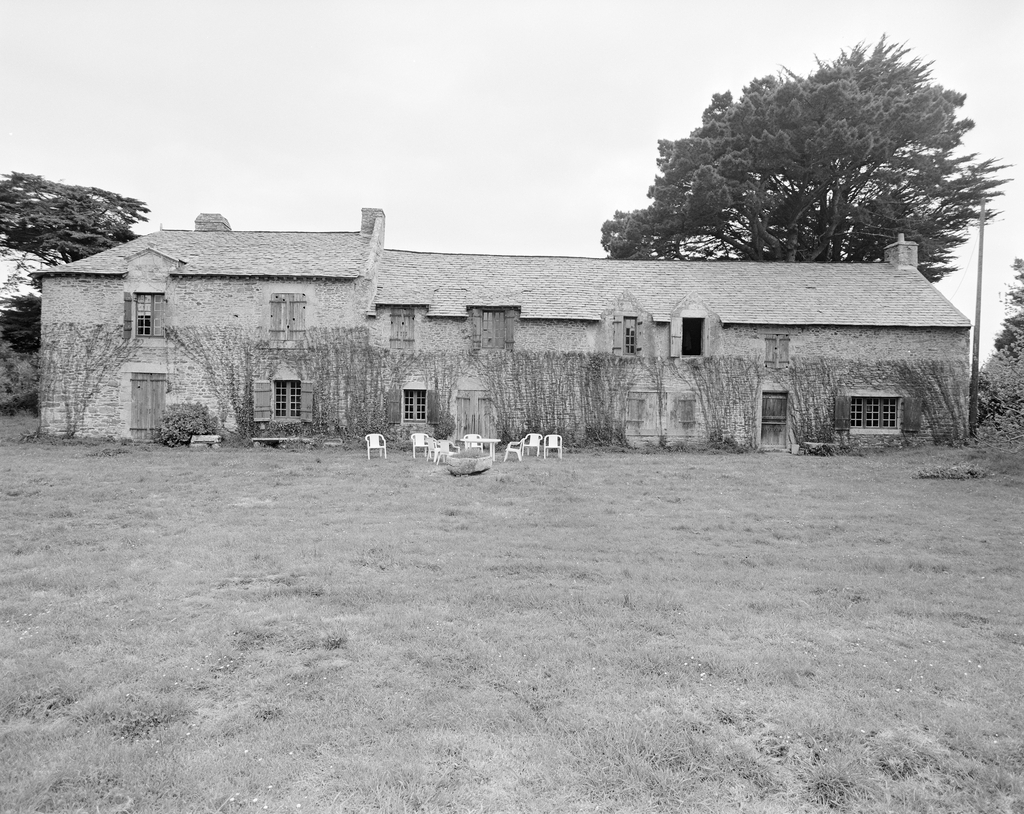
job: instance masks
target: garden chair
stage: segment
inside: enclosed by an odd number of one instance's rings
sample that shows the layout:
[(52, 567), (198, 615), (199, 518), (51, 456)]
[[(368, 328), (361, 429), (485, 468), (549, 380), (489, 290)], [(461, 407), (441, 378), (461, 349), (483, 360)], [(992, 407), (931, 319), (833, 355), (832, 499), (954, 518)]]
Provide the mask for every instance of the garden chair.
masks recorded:
[(429, 459), (429, 444), (430, 436), (426, 433), (414, 432), (409, 436), (413, 446), (412, 451), (414, 460), (416, 457), (416, 453), (417, 449), (423, 449)]
[(386, 441), (383, 435), (378, 433), (372, 433), (365, 436), (367, 448), (367, 458), (370, 459), (370, 454), (371, 450), (380, 450), (380, 457), (387, 458)]
[(525, 438), (518, 441), (509, 442), (506, 448), (503, 461), (507, 462), (510, 453), (514, 454), (518, 457), (519, 461), (522, 461), (523, 451), (523, 446), (526, 440)]
[(461, 439), (467, 449), (470, 448), (483, 448), (482, 436), (478, 434), (466, 434)]
[(550, 450), (557, 450), (559, 459), (562, 459), (562, 440), (560, 435), (554, 434), (550, 434), (543, 437), (543, 450), (544, 458), (547, 458), (548, 452)]
[(523, 447), (524, 453), (528, 454), (528, 449), (534, 449), (539, 458), (541, 454), (541, 447), (543, 436), (539, 433), (529, 433), (523, 440)]
[(459, 452), (457, 444), (448, 440), (438, 440), (435, 442), (434, 457), (435, 466), (440, 462), (442, 458), (447, 462), (448, 456)]

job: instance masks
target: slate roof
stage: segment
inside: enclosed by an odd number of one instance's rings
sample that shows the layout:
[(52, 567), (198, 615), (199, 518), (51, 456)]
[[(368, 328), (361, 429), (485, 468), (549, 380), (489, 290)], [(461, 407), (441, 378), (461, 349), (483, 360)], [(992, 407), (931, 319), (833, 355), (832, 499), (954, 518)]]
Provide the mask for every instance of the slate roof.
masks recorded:
[(671, 311), (687, 296), (698, 298), (725, 323), (801, 325), (835, 324), (853, 326), (970, 327), (970, 322), (918, 272), (883, 263), (843, 264), (815, 263), (762, 263), (731, 261), (639, 262), (589, 258), (443, 254), (385, 250), (377, 274), (377, 304), (425, 304), (431, 316), (465, 316), (467, 306), (518, 306), (521, 318), (597, 320), (626, 291), (658, 321), (668, 321)]
[(369, 239), (356, 232), (280, 232), (161, 230), (71, 264), (43, 270), (42, 274), (123, 274), (127, 272), (127, 259), (149, 247), (187, 264), (176, 273), (203, 276), (260, 276), (354, 278), (361, 274), (369, 246)]
[[(424, 253), (385, 249), (377, 269), (377, 304), (426, 305), (430, 316), (465, 317), (467, 306), (518, 307), (523, 319), (596, 320), (626, 292), (658, 321), (666, 321), (683, 298), (696, 298), (725, 323), (807, 325), (969, 327), (971, 323), (918, 272), (886, 264), (762, 263), (727, 261), (637, 262), (590, 258)], [(371, 239), (357, 232), (267, 232), (161, 230), (75, 263), (43, 270), (40, 274), (125, 274), (129, 257), (149, 248), (185, 262), (178, 275), (309, 277), (351, 279), (362, 273)]]

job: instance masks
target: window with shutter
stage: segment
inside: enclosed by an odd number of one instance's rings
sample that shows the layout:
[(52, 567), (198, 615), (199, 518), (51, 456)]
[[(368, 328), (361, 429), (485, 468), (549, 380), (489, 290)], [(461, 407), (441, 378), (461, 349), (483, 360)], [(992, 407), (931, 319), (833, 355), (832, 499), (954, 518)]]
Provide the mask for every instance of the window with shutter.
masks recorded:
[(638, 319), (634, 316), (624, 316), (622, 320), (622, 355), (627, 356), (636, 356), (638, 349)]
[(899, 397), (850, 396), (849, 425), (851, 430), (857, 429), (870, 430), (885, 430), (894, 431), (899, 428)]
[(273, 411), (275, 419), (301, 419), (303, 402), (302, 387), (303, 382), (295, 380), (275, 380), (274, 385), (274, 398)]
[(427, 390), (423, 389), (405, 389), (403, 392), (402, 403), (402, 421), (409, 423), (425, 423), (427, 420), (428, 409), (427, 408)]
[(470, 310), (471, 330), (471, 346), (473, 350), (511, 350), (514, 343), (515, 317), (517, 312), (513, 309), (474, 308)]
[(783, 334), (774, 334), (765, 337), (765, 366), (769, 369), (782, 369), (789, 367), (789, 344), (790, 340), (789, 335)]
[(166, 299), (164, 293), (124, 293), (124, 315), (123, 332), (125, 340), (133, 336), (142, 338), (155, 337), (161, 337), (165, 336), (166, 308)]
[(696, 397), (687, 395), (685, 396), (679, 396), (673, 399), (671, 411), (670, 421), (673, 428), (684, 432), (694, 430), (696, 426)]
[(305, 335), (306, 321), (306, 294), (292, 293), (276, 293), (271, 295), (269, 334), (271, 339), (283, 341), (293, 341), (303, 339)]
[(402, 350), (415, 351), (414, 330), (414, 323), (415, 313), (413, 308), (406, 308), (392, 307), (391, 312), (391, 327), (390, 346), (391, 350)]

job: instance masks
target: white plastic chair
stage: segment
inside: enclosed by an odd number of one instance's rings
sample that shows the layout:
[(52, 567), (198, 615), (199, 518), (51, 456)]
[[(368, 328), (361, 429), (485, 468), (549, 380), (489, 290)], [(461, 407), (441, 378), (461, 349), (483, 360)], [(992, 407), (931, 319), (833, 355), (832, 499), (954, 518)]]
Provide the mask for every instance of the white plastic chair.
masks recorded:
[(539, 433), (529, 433), (523, 440), (523, 450), (527, 455), (529, 449), (534, 449), (538, 458), (541, 454), (541, 448), (543, 436)]
[(429, 458), (429, 444), (430, 436), (426, 433), (415, 432), (410, 435), (410, 439), (412, 443), (413, 447), (412, 451), (414, 460), (416, 457), (416, 453), (417, 449), (423, 449)]
[(559, 459), (562, 459), (562, 440), (560, 435), (554, 434), (550, 434), (543, 437), (543, 450), (544, 458), (547, 458), (548, 452), (550, 450), (557, 450)]
[(522, 462), (523, 450), (523, 446), (526, 439), (525, 438), (518, 441), (511, 442), (510, 441), (506, 447), (503, 461), (507, 462), (509, 454), (511, 453), (517, 456), (519, 461)]
[(455, 443), (448, 440), (439, 440), (435, 441), (434, 458), (435, 465), (439, 464), (442, 458), (447, 462), (447, 459), (450, 454), (458, 453), (459, 449)]
[(370, 454), (371, 450), (379, 450), (383, 458), (387, 458), (386, 443), (384, 436), (378, 433), (368, 434), (365, 437), (367, 448), (367, 458), (370, 459)]
[(483, 448), (482, 436), (478, 434), (467, 434), (462, 437), (462, 441), (466, 448)]

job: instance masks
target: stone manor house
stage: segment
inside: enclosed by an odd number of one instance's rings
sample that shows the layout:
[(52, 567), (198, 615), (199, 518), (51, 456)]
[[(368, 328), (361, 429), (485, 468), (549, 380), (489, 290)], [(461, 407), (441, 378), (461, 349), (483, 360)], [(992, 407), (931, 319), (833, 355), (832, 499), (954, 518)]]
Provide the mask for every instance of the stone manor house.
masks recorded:
[(957, 440), (966, 434), (969, 322), (916, 270), (917, 246), (899, 235), (875, 263), (632, 262), (603, 259), (423, 253), (386, 248), (384, 211), (364, 208), (359, 232), (237, 232), (222, 215), (201, 214), (193, 231), (163, 229), (75, 263), (43, 270), (42, 431), (71, 435), (151, 439), (167, 405), (191, 400), (207, 404), (229, 434), (358, 437), (375, 430), (393, 438), (424, 430), (448, 438), (470, 431), (511, 440), (531, 431), (563, 434), (567, 443), (730, 444), (789, 450), (803, 441), (875, 444)]

